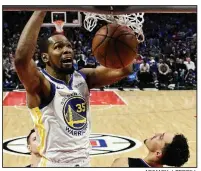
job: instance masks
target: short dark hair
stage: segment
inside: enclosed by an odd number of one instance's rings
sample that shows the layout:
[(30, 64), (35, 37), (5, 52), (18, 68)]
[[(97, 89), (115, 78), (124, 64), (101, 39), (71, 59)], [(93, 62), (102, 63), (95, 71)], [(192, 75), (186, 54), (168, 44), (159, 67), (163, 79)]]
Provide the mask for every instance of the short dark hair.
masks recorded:
[(190, 156), (189, 148), (188, 144), (187, 139), (183, 134), (177, 134), (173, 139), (172, 143), (168, 144), (167, 143), (163, 149), (161, 161), (161, 164), (171, 166), (179, 167), (181, 166), (188, 161), (188, 159)]
[(41, 53), (47, 53), (48, 52), (48, 48), (49, 42), (47, 38), (43, 37), (42, 37), (40, 38), (39, 39), (38, 44), (40, 52)]
[(30, 142), (30, 137), (32, 134), (33, 132), (34, 134), (35, 130), (33, 128), (28, 135), (27, 138), (27, 143), (29, 146)]
[(42, 53), (47, 53), (48, 51), (48, 47), (50, 43), (49, 40), (49, 38), (55, 35), (65, 35), (62, 33), (56, 33), (56, 32), (52, 34), (48, 37), (44, 36), (39, 38), (38, 43), (39, 49), (41, 54)]
[(40, 53), (38, 60), (39, 60), (39, 64), (40, 64), (42, 68), (45, 68), (45, 64), (42, 59), (43, 58), (41, 58), (43, 53), (48, 53), (48, 47), (50, 43), (49, 42), (48, 38), (46, 37), (40, 37), (38, 41), (38, 45)]

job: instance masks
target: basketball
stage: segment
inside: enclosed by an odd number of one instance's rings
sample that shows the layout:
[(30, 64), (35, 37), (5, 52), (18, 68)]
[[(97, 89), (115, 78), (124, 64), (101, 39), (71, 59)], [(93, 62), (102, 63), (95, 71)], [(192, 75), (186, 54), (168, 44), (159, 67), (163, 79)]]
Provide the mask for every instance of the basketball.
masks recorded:
[(123, 68), (127, 66), (137, 57), (137, 53), (138, 41), (135, 34), (132, 29), (126, 26), (115, 24), (109, 24), (100, 28), (96, 33), (92, 43), (92, 50), (93, 54), (101, 65), (102, 65), (109, 68), (118, 69)]

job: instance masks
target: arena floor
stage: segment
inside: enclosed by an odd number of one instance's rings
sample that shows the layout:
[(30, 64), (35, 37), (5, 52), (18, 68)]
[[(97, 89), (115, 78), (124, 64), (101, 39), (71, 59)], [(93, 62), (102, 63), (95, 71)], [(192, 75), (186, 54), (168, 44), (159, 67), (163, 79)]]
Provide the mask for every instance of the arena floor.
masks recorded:
[[(92, 156), (91, 165), (94, 167), (110, 167), (114, 159), (118, 157), (144, 157), (148, 151), (143, 144), (143, 140), (150, 137), (155, 133), (168, 131), (177, 133), (183, 133), (188, 138), (190, 147), (190, 160), (183, 166), (188, 167), (196, 167), (197, 156), (196, 149), (196, 91), (102, 91), (91, 91), (91, 106), (92, 128), (91, 145), (92, 143)], [(3, 109), (3, 138), (4, 142), (3, 165), (5, 167), (23, 167), (30, 164), (29, 161), (29, 155), (25, 154), (27, 153), (25, 137), (33, 127), (33, 124), (27, 108), (25, 105), (25, 92), (4, 92)]]

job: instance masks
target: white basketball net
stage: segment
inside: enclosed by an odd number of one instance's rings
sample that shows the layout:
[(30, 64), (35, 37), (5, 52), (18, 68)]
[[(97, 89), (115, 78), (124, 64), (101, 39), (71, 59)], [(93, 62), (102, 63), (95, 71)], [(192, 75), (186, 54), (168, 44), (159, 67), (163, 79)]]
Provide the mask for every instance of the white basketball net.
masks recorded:
[(137, 33), (136, 35), (139, 42), (143, 42), (144, 40), (144, 36), (142, 28), (143, 27), (144, 19), (144, 13), (138, 13), (119, 15), (114, 15), (100, 14), (84, 12), (85, 16), (84, 23), (85, 30), (86, 29), (91, 32), (95, 27), (97, 24), (98, 20), (104, 20), (108, 22), (109, 23), (116, 23), (121, 25), (125, 25), (129, 27), (136, 33)]
[(60, 20), (56, 20), (58, 21), (54, 21), (53, 23), (55, 26), (57, 34), (58, 33), (62, 33), (63, 31), (64, 22)]

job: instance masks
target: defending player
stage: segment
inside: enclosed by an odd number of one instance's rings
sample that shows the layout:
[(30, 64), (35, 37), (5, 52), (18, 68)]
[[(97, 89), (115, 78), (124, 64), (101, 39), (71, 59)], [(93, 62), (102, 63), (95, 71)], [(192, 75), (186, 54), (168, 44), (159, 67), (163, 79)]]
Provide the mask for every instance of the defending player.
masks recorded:
[(181, 134), (175, 134), (166, 132), (164, 133), (159, 133), (148, 139), (144, 140), (144, 142), (148, 150), (149, 151), (147, 155), (144, 159), (136, 158), (119, 158), (114, 161), (112, 165), (112, 167), (163, 167), (163, 165), (165, 165), (179, 167), (181, 166), (188, 161), (189, 156), (189, 147), (187, 141), (187, 139)]

